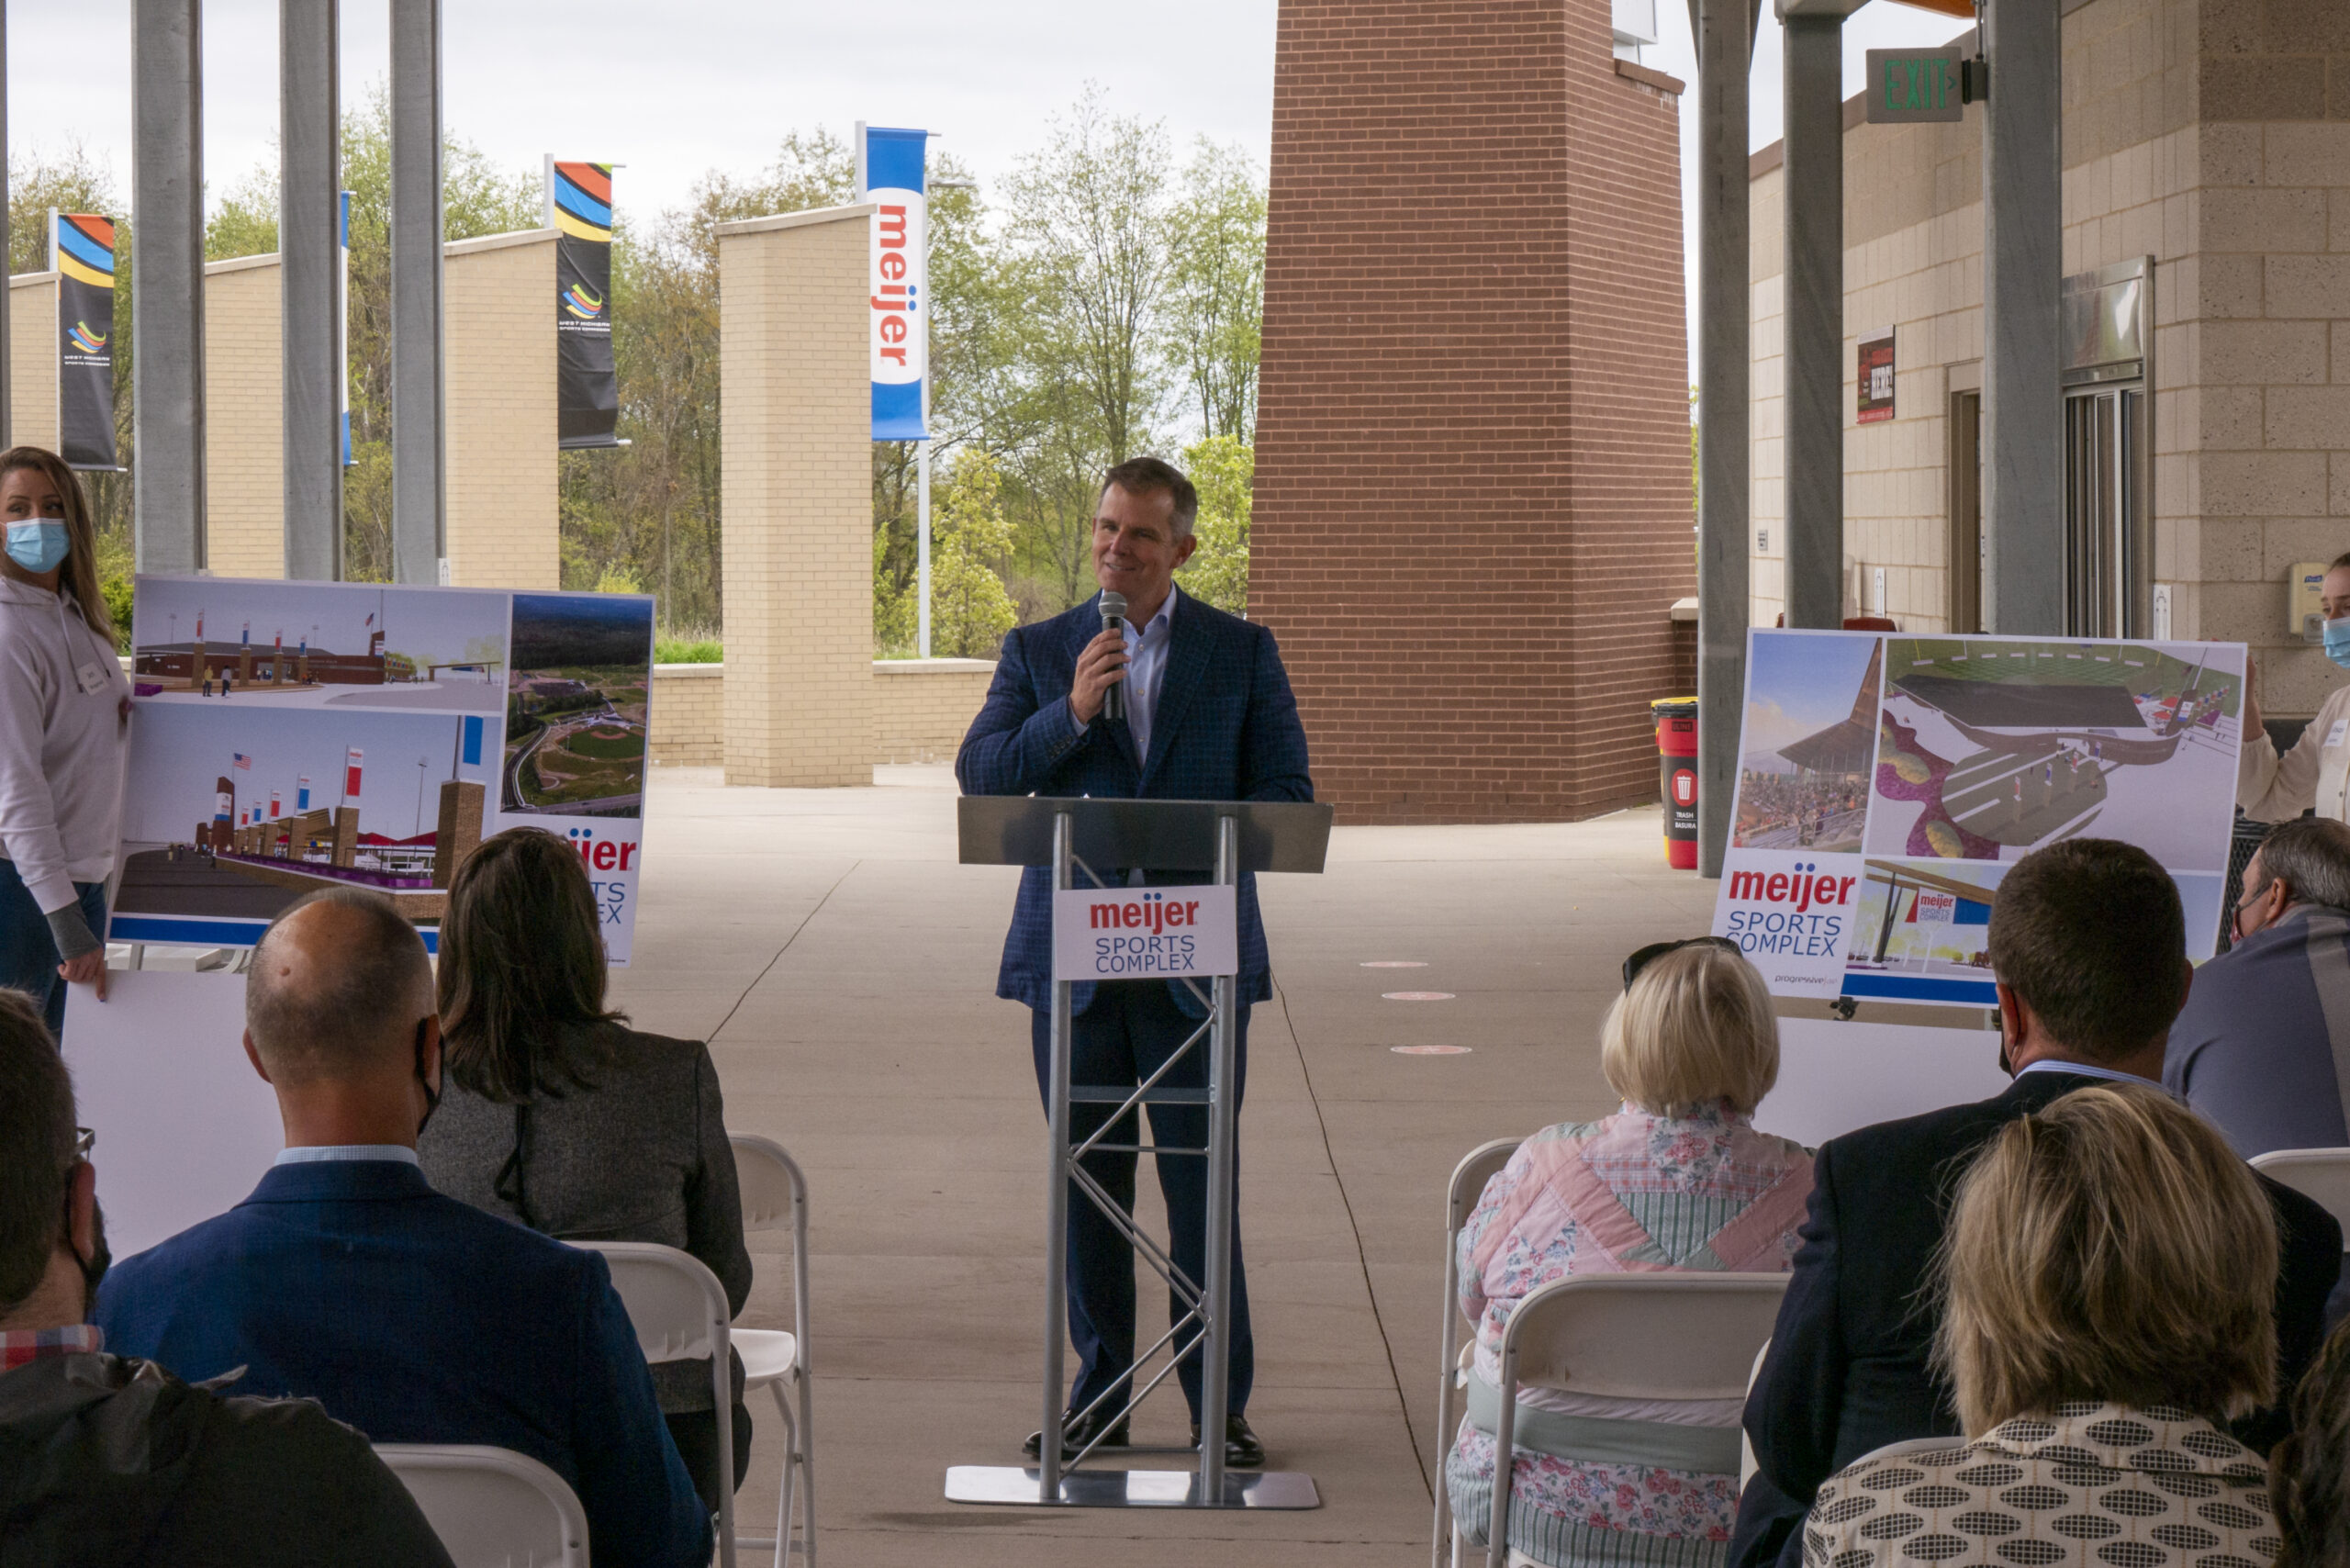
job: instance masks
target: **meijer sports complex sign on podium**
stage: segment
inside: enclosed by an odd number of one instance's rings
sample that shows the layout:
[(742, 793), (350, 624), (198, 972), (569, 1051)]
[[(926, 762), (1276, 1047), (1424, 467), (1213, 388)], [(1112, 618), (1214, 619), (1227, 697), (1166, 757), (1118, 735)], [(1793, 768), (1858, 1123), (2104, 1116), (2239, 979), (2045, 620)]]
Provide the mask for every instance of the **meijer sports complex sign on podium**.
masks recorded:
[(1237, 973), (1237, 889), (1229, 884), (1161, 888), (1116, 888), (1056, 891), (1054, 915), (1055, 981), (1210, 977)]

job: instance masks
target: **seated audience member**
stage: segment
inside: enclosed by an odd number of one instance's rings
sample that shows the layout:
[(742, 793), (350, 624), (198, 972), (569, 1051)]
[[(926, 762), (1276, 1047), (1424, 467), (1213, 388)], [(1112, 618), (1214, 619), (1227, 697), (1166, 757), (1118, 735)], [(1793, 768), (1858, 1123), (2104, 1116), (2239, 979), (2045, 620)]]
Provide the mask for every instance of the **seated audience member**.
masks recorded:
[(2278, 1249), (2267, 1194), (2212, 1127), (2155, 1089), (2120, 1085), (2080, 1089), (2001, 1128), (1960, 1182), (1934, 1283), (1940, 1305), (1934, 1362), (1950, 1380), (1966, 1441), (1932, 1438), (1891, 1445), (1849, 1465), (1821, 1486), (1804, 1532), (1805, 1568), (1885, 1568), (1922, 1562), (1961, 1568), (2086, 1568), (2268, 1564), (2279, 1547), (2264, 1460), (2226, 1434), (2226, 1423), (2271, 1400), (2277, 1382), (2272, 1290)]
[(287, 1147), (248, 1200), (115, 1268), (98, 1295), (98, 1321), (117, 1347), (206, 1380), (241, 1370), (239, 1391), (311, 1397), (376, 1442), (492, 1445), (528, 1453), (562, 1474), (584, 1505), (596, 1568), (684, 1568), (709, 1561), (711, 1526), (659, 1414), (648, 1369), (603, 1260), (431, 1192), (417, 1165), (413, 1144), (441, 1092), (441, 1046), (430, 968), (417, 933), (381, 893), (341, 888), (300, 899), (269, 926), (254, 951), (247, 988), (246, 1054), (277, 1095)]
[[(440, 932), (438, 983), (446, 1088), (434, 1117), (417, 1143), (422, 1170), (434, 1190), (559, 1238), (654, 1242), (688, 1251), (711, 1269), (738, 1314), (751, 1288), (754, 1269), (744, 1242), (736, 1176), (714, 1067), (704, 1046), (630, 1030), (624, 1014), (605, 1008), (607, 969), (592, 889), (577, 850), (547, 831), (523, 827), (486, 840), (454, 875)], [(718, 1507), (716, 1429), (708, 1361), (656, 1363), (653, 1383), (668, 1427), (709, 1509)], [(738, 1361), (733, 1417), (734, 1484), (739, 1486), (748, 1463), (753, 1423), (741, 1402)]]
[(2336, 1327), (2292, 1395), (2293, 1430), (2277, 1445), (2271, 1459), (2271, 1492), (2283, 1544), (2277, 1559), (2278, 1568), (2336, 1568), (2350, 1561), (2350, 1324)]
[[(1745, 1406), (1745, 1427), (1760, 1470), (1742, 1492), (1730, 1561), (1742, 1566), (1801, 1561), (1800, 1520), (1822, 1482), (1858, 1458), (1896, 1442), (1960, 1434), (1948, 1384), (1928, 1367), (1940, 1315), (1918, 1293), (1943, 1238), (1954, 1175), (2004, 1126), (2084, 1086), (2117, 1081), (2158, 1087), (2165, 1036), (2189, 987), (2181, 904), (2172, 879), (2143, 850), (2113, 841), (2075, 838), (2030, 853), (2009, 868), (1994, 898), (1987, 938), (2000, 1014), (2001, 1061), (2015, 1081), (1997, 1098), (1869, 1127), (1828, 1141), (1814, 1156), (1814, 1188), (1795, 1268), (1765, 1361)], [(2273, 1283), (2280, 1365), (2289, 1379), (2309, 1364), (2322, 1338), (2325, 1300), (2342, 1269), (2340, 1226), (2311, 1199), (2262, 1180), (2279, 1226), (2279, 1264)], [(2259, 1452), (2283, 1434), (2282, 1412), (2270, 1407), (2237, 1426), (2237, 1435)]]
[(2287, 822), (2272, 829), (2245, 868), (2243, 897), (2234, 910), (2234, 946), (2197, 971), (2191, 994), (2169, 1034), (2163, 1082), (2214, 1123), (2245, 1159), (2279, 1148), (2335, 1148), (2350, 1145), (2343, 1092), (2350, 1084), (2350, 1010), (2339, 1000), (2350, 993), (2350, 824), (2313, 816)]
[[(1466, 1417), (1445, 1465), (1455, 1517), (1464, 1536), (1483, 1543), (1491, 1518), (1502, 1334), (1516, 1304), (1538, 1286), (1568, 1274), (1632, 1271), (1782, 1271), (1789, 1265), (1810, 1180), (1810, 1160), (1799, 1145), (1753, 1130), (1751, 1113), (1777, 1079), (1776, 1021), (1762, 978), (1730, 944), (1706, 938), (1627, 960), (1628, 985), (1602, 1025), (1602, 1067), (1623, 1109), (1593, 1124), (1554, 1126), (1528, 1138), (1488, 1185), (1459, 1237), (1461, 1310), (1479, 1327)], [(1736, 1515), (1739, 1401), (1662, 1415), (1636, 1403), (1554, 1389), (1520, 1387), (1515, 1421), (1510, 1546), (1547, 1564), (1719, 1563)], [(1639, 1422), (1641, 1462), (1589, 1457), (1593, 1419)]]
[(108, 1264), (87, 1136), (77, 1132), (72, 1083), (35, 1003), (21, 992), (0, 989), (0, 1562), (110, 1568), (150, 1563), (185, 1568), (301, 1568), (329, 1562), (364, 1568), (448, 1568), (449, 1558), (407, 1491), (358, 1435), (306, 1401), (228, 1397), (189, 1386), (156, 1364), (104, 1354), (102, 1334), (87, 1321), (93, 1294)]

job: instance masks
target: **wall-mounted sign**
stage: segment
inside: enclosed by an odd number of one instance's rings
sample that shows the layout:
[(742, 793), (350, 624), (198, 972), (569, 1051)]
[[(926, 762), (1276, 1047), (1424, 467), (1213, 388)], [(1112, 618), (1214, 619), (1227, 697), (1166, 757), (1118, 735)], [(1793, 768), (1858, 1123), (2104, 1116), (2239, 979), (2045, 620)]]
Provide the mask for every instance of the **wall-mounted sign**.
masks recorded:
[(1896, 375), (1895, 330), (1891, 327), (1861, 335), (1857, 351), (1857, 420), (1862, 424), (1889, 420), (1895, 418), (1895, 380)]
[(1867, 123), (1910, 123), (1960, 121), (1968, 95), (1964, 92), (1962, 57), (1955, 46), (1934, 49), (1867, 50), (1865, 104)]

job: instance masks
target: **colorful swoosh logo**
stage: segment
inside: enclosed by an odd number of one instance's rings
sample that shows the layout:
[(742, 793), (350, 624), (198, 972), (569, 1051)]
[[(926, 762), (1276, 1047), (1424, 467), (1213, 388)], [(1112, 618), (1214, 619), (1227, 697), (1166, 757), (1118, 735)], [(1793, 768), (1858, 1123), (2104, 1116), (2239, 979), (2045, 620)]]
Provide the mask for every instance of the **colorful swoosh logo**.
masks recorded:
[(575, 284), (563, 295), (563, 304), (577, 319), (591, 320), (600, 317), (605, 308), (605, 301), (580, 284)]
[(67, 333), (75, 347), (84, 353), (96, 353), (105, 348), (107, 339), (106, 335), (97, 333), (84, 322), (78, 322)]

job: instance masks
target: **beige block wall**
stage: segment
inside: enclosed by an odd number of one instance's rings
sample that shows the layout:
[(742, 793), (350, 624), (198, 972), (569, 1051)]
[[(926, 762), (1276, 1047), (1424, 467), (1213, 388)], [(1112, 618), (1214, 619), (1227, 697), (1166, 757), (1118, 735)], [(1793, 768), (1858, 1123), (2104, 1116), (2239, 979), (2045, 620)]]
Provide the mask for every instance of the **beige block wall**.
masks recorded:
[(718, 228), (722, 323), (723, 608), (729, 674), (724, 683), (726, 780), (731, 784), (836, 786), (869, 783), (876, 734), (871, 624), (872, 539), (869, 377), (866, 325), (869, 206), (860, 205), (724, 224)]
[[(2291, 38), (2238, 27), (2244, 8), (2209, 0), (2065, 0), (2064, 273), (2154, 256), (2151, 466), (2156, 581), (2172, 585), (2174, 637), (2243, 640), (2254, 644), (2269, 711), (2308, 714), (2339, 678), (2320, 653), (2286, 635), (2286, 567), (2350, 550), (2350, 123), (2283, 93), (2239, 86)], [(1888, 610), (1905, 629), (1947, 630), (1949, 388), (1982, 354), (1979, 109), (1956, 126), (1853, 126), (1847, 130), (1845, 409), (1852, 409), (1858, 332), (1897, 326), (1897, 420), (1863, 428), (1845, 413), (1847, 612), (1867, 609), (1872, 566), (1886, 566)], [(1754, 531), (1771, 543), (1753, 554), (1753, 614), (1768, 625), (1783, 607), (1780, 315), (1782, 173), (1766, 151), (1753, 181)]]
[(39, 445), (54, 451), (59, 443), (60, 401), (58, 362), (58, 303), (60, 274), (48, 272), (11, 276), (9, 280), (9, 367), (11, 438), (16, 443)]
[(655, 766), (715, 767), (722, 765), (723, 702), (723, 665), (714, 664), (666, 664), (655, 666), (650, 700), (649, 754)]
[(446, 533), (451, 581), (458, 587), (559, 588), (560, 565), (555, 331), (555, 230), (549, 228), (452, 242), (444, 248)]
[(982, 703), (996, 669), (995, 661), (972, 659), (880, 660), (873, 664), (877, 744), (875, 760), (883, 763), (922, 763), (952, 761)]
[[(951, 761), (981, 704), (996, 666), (991, 660), (874, 660), (872, 694), (876, 744), (872, 763), (929, 763)], [(723, 665), (664, 665), (655, 666), (651, 752), (655, 766), (709, 767), (723, 765)]]
[(235, 577), (282, 577), (285, 572), (282, 312), (282, 273), (276, 254), (209, 263), (205, 269), (206, 354), (206, 563), (214, 575)]

